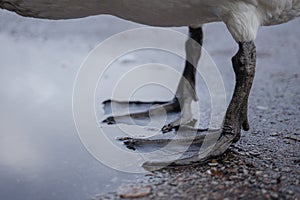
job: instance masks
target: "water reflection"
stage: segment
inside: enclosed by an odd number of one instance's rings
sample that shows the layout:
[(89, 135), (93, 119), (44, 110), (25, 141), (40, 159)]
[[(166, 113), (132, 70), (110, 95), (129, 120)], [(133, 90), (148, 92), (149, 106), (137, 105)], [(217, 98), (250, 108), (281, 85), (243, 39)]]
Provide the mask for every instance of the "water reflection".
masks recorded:
[[(72, 113), (72, 89), (77, 70), (91, 48), (114, 31), (106, 32), (97, 37), (97, 31), (89, 29), (80, 31), (78, 27), (85, 27), (89, 22), (95, 24), (95, 19), (74, 20), (63, 22), (43, 21), (31, 19), (26, 19), (4, 11), (0, 11), (0, 24), (1, 28), (0, 35), (0, 91), (1, 95), (0, 104), (0, 177), (0, 199), (86, 199), (96, 194), (105, 192), (115, 189), (125, 179), (135, 179), (135, 175), (120, 173), (102, 165), (89, 154), (81, 143), (75, 129)], [(104, 25), (113, 21), (119, 22), (112, 18), (105, 17), (96, 20)], [(89, 31), (94, 31), (94, 35), (87, 40), (85, 35), (89, 35)], [(120, 28), (125, 29), (125, 25)]]
[[(5, 11), (0, 11), (0, 92), (1, 96), (0, 103), (0, 189), (0, 199), (86, 199), (96, 194), (114, 190), (125, 180), (136, 179), (138, 175), (122, 173), (111, 169), (103, 165), (92, 157), (86, 150), (80, 141), (74, 126), (72, 111), (72, 97), (73, 83), (78, 69), (90, 50), (103, 40), (113, 34), (129, 28), (137, 27), (137, 25), (118, 20), (112, 17), (103, 16), (79, 20), (61, 21), (51, 21), (23, 18)], [(108, 73), (107, 80), (112, 80), (109, 74), (119, 75), (126, 71), (133, 60), (135, 65), (144, 63), (155, 62), (160, 58), (168, 65), (181, 70), (185, 62), (173, 56), (167, 56), (158, 52), (154, 57), (149, 56), (150, 60), (146, 60), (144, 55), (138, 55), (118, 61), (124, 68), (114, 69), (113, 73)], [(144, 97), (139, 100), (168, 100), (174, 96), (164, 91), (149, 89), (137, 93), (137, 98)], [(100, 102), (109, 98), (111, 90), (108, 90), (97, 94), (98, 103), (96, 106), (98, 112), (102, 109)], [(201, 119), (206, 121), (208, 116), (204, 114), (209, 106), (202, 102), (200, 110), (205, 110), (201, 113)], [(204, 86), (197, 89), (203, 92), (207, 91), (204, 84), (198, 84)], [(163, 99), (157, 99), (158, 95)]]

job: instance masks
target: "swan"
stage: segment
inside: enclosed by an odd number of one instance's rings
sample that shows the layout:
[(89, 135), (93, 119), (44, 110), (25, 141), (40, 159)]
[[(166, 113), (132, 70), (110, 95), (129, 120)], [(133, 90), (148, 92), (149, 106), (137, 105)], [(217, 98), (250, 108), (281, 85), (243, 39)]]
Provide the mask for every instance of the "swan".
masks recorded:
[[(196, 70), (194, 66), (197, 66), (201, 53), (201, 48), (192, 45), (194, 40), (202, 45), (203, 38), (202, 25), (207, 23), (218, 22), (224, 22), (232, 36), (238, 45), (238, 52), (232, 58), (232, 63), (236, 79), (235, 88), (224, 118), (220, 136), (213, 148), (204, 158), (194, 155), (171, 163), (175, 164), (189, 164), (193, 162), (201, 162), (224, 153), (231, 144), (239, 140), (241, 129), (246, 131), (250, 128), (247, 115), (248, 107), (248, 99), (252, 85), (255, 73), (256, 61), (256, 50), (255, 41), (259, 27), (281, 24), (292, 20), (300, 15), (300, 0), (150, 0), (87, 0), (83, 1), (75, 0), (0, 0), (0, 8), (9, 10), (17, 13), (21, 16), (55, 20), (79, 18), (95, 15), (105, 14), (112, 15), (135, 22), (151, 26), (172, 27), (188, 26), (190, 37), (186, 42), (186, 56), (190, 62), (186, 62), (182, 77), (179, 83), (174, 99), (159, 106), (159, 109), (163, 108), (167, 110), (181, 110), (180, 118), (169, 124), (162, 127), (162, 132), (167, 132), (181, 125), (190, 123), (192, 119), (191, 112), (191, 103), (193, 100), (198, 101), (195, 92), (195, 76)], [(141, 145), (145, 145), (168, 142), (171, 139), (166, 136), (147, 139), (135, 138), (123, 138), (124, 142), (128, 147), (133, 149)], [(116, 123), (118, 116), (112, 116), (107, 118), (104, 122), (111, 123)], [(203, 141), (203, 136), (201, 134), (192, 140), (196, 145), (199, 141)], [(130, 115), (142, 116), (150, 113), (151, 109), (149, 111), (131, 114)], [(188, 80), (187, 84), (184, 80)]]

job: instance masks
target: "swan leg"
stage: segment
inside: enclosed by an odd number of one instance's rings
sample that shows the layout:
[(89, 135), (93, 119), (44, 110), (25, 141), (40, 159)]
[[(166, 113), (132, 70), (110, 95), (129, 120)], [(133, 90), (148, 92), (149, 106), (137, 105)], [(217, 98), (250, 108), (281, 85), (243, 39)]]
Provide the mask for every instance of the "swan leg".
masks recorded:
[[(195, 85), (196, 81), (195, 79), (196, 75), (196, 68), (201, 55), (201, 49), (203, 42), (203, 32), (202, 27), (197, 28), (193, 28), (189, 27), (189, 36), (190, 36), (186, 42), (186, 61), (185, 66), (182, 77), (180, 81), (177, 89), (176, 96), (179, 101), (181, 108), (181, 112), (179, 117), (174, 121), (164, 126), (162, 129), (163, 132), (167, 132), (173, 129), (178, 129), (180, 125), (189, 125), (193, 126), (195, 124), (195, 120), (192, 115), (191, 106), (192, 101), (198, 101), (195, 89)], [(195, 46), (195, 40), (199, 44)]]
[(222, 135), (234, 135), (234, 142), (238, 141), (240, 137), (240, 132), (242, 128), (246, 131), (249, 130), (249, 124), (247, 115), (248, 107), (248, 99), (252, 85), (255, 73), (256, 59), (256, 48), (254, 42), (250, 41), (251, 42), (239, 42), (239, 50), (235, 56), (232, 59), (233, 68), (236, 76), (236, 83), (233, 95), (225, 116), (223, 127), (223, 131)]
[[(155, 149), (163, 148), (166, 144), (175, 150), (174, 155), (181, 155), (180, 159), (176, 159), (167, 161), (153, 161), (151, 160), (144, 163), (143, 167), (152, 170), (170, 165), (182, 165), (205, 162), (210, 159), (222, 155), (227, 150), (232, 143), (237, 141), (240, 137), (240, 133), (241, 129), (248, 130), (249, 126), (247, 115), (248, 99), (254, 78), (256, 61), (256, 50), (254, 42), (239, 42), (239, 50), (235, 56), (232, 59), (233, 68), (236, 76), (236, 83), (233, 95), (225, 116), (224, 121), (223, 128), (219, 130), (199, 130), (195, 131), (190, 128), (182, 130), (174, 135), (172, 132), (166, 134), (158, 137), (156, 136), (152, 138), (123, 138), (122, 140), (128, 149), (142, 149), (147, 146)], [(174, 146), (178, 148), (187, 144), (189, 148), (182, 150), (181, 149), (176, 152), (176, 148)], [(201, 151), (203, 143), (205, 145), (203, 153)]]
[[(142, 105), (152, 107), (142, 112), (136, 112), (123, 115), (115, 116), (110, 116), (106, 118), (103, 122), (109, 124), (121, 123), (122, 119), (127, 118), (139, 119), (148, 118), (154, 115), (158, 115), (173, 112), (178, 112), (180, 113), (179, 117), (172, 122), (162, 127), (162, 132), (167, 132), (177, 128), (182, 124), (187, 125), (194, 125), (196, 120), (192, 117), (191, 105), (192, 101), (198, 101), (197, 96), (195, 90), (195, 85), (196, 67), (198, 63), (201, 53), (201, 47), (203, 40), (203, 33), (201, 27), (197, 28), (193, 28), (189, 27), (189, 31), (190, 37), (186, 43), (186, 53), (187, 57), (183, 74), (181, 79), (177, 88), (176, 95), (171, 101), (165, 102), (120, 102), (111, 100), (103, 102), (104, 106), (115, 103), (117, 104), (132, 105)], [(195, 41), (201, 45), (192, 45), (196, 42)]]

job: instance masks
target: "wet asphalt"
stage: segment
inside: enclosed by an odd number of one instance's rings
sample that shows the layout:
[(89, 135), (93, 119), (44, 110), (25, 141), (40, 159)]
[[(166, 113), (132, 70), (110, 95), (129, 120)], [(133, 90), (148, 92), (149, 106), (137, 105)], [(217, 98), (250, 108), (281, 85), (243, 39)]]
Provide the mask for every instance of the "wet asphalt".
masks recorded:
[[(300, 120), (299, 116), (300, 106), (300, 44), (298, 39), (300, 32), (300, 21), (296, 20), (288, 24), (275, 27), (262, 28), (256, 41), (258, 59), (255, 79), (249, 102), (249, 117), (251, 129), (247, 132), (243, 132), (240, 140), (235, 144), (221, 157), (206, 164), (166, 169), (147, 174), (143, 179), (130, 182), (133, 186), (142, 187), (152, 187), (151, 192), (141, 199), (295, 199), (300, 199)], [(227, 40), (222, 42), (220, 37), (216, 40), (212, 39), (221, 35), (225, 28), (220, 25), (208, 25), (205, 34), (209, 33), (209, 37), (205, 39), (204, 46), (211, 54), (223, 74), (229, 101), (234, 81), (233, 72), (230, 68), (230, 59), (236, 50), (233, 41), (224, 33)], [(116, 191), (95, 197), (95, 199), (120, 199), (120, 194)]]

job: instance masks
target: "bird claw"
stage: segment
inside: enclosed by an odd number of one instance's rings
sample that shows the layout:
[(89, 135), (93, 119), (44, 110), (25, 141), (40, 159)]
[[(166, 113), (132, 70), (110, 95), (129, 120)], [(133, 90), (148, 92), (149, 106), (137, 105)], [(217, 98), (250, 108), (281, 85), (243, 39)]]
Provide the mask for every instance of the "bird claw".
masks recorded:
[(184, 120), (178, 119), (173, 122), (170, 123), (162, 127), (161, 131), (163, 132), (161, 133), (165, 133), (169, 132), (173, 130), (178, 131), (178, 130), (181, 126), (185, 126), (194, 127), (195, 123), (196, 125), (197, 120), (193, 118), (190, 119), (186, 120)]
[(108, 117), (101, 122), (103, 123), (107, 123), (105, 124), (111, 125), (116, 124), (115, 118), (113, 116), (109, 116), (111, 117)]
[(180, 126), (178, 125), (174, 125), (174, 123), (170, 123), (168, 124), (163, 126), (161, 130), (163, 132), (161, 133), (166, 133), (172, 131), (172, 130), (176, 130), (177, 131), (178, 130)]

